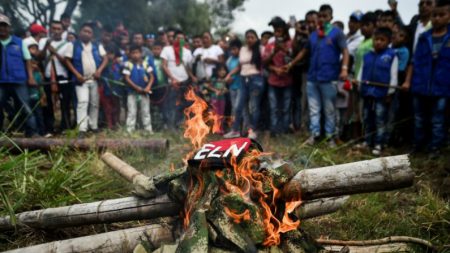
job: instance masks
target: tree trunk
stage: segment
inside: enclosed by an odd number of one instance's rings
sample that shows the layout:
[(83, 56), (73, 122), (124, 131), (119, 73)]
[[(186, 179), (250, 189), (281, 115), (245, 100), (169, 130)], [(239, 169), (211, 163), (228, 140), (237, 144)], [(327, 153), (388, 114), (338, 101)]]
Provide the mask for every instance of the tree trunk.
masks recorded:
[(146, 241), (156, 248), (160, 247), (164, 243), (170, 243), (175, 241), (174, 234), (170, 225), (162, 225), (157, 224), (153, 225), (150, 225), (100, 234), (53, 242), (7, 251), (4, 253), (55, 253), (53, 252), (64, 253), (80, 252), (87, 253), (112, 253), (133, 252), (134, 248), (142, 241)]
[(300, 200), (308, 200), (336, 196), (340, 196), (352, 194), (392, 190), (412, 186), (414, 179), (414, 174), (410, 167), (409, 159), (407, 155), (401, 155), (397, 156), (386, 157), (369, 160), (320, 168), (303, 170), (296, 174), (292, 180), (283, 188), (283, 195), (286, 201)]
[[(29, 227), (46, 229), (86, 225), (91, 224), (108, 223), (133, 220), (148, 219), (170, 216), (177, 216), (180, 212), (181, 206), (173, 202), (165, 195), (152, 199), (144, 199), (133, 197), (122, 198), (102, 201), (55, 208), (50, 208), (20, 213), (16, 215), (17, 227)], [(14, 229), (14, 224), (12, 224), (9, 216), (0, 218), (0, 231)]]
[(169, 147), (169, 141), (166, 139), (131, 140), (127, 139), (62, 139), (56, 138), (52, 139), (44, 138), (12, 138), (11, 140), (7, 139), (0, 140), (0, 146), (11, 148), (30, 149), (34, 150), (38, 149), (45, 150), (50, 150), (54, 148), (68, 147), (74, 149), (86, 150), (97, 149), (103, 150), (104, 149), (121, 149), (121, 150), (133, 148), (133, 149), (140, 148), (155, 151), (166, 151)]
[(405, 243), (391, 243), (393, 244), (388, 244), (372, 246), (344, 246), (334, 245), (324, 246), (325, 250), (321, 251), (321, 253), (344, 253), (342, 252), (349, 253), (392, 253), (413, 252), (411, 248)]

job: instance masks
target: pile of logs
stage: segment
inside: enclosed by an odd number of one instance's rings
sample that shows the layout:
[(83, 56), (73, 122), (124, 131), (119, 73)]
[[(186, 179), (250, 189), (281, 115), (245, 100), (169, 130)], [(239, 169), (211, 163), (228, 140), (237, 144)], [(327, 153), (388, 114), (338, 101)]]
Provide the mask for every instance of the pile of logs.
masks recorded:
[[(78, 226), (92, 224), (98, 224), (179, 216), (184, 205), (167, 196), (167, 185), (169, 181), (181, 176), (187, 171), (185, 167), (163, 175), (152, 177), (147, 177), (110, 153), (105, 153), (102, 157), (103, 161), (129, 181), (134, 184), (137, 196), (75, 205), (20, 213), (15, 216), (16, 224), (12, 223), (11, 217), (0, 218), (0, 231), (12, 230), (16, 228), (28, 227), (39, 229), (49, 229)], [(401, 155), (327, 167), (301, 170), (282, 188), (282, 197), (288, 201), (297, 199), (300, 195), (303, 204), (294, 212), (301, 219), (307, 219), (331, 213), (343, 206), (351, 194), (384, 191), (398, 189), (411, 186), (414, 180), (414, 174), (411, 169), (408, 156)], [(173, 219), (168, 222), (89, 236), (54, 242), (8, 251), (9, 252), (44, 252), (134, 252), (144, 252), (141, 243), (144, 242), (160, 252), (171, 252), (170, 248), (177, 247), (169, 243), (175, 243), (183, 234), (179, 219)], [(340, 252), (346, 245), (328, 245), (324, 244), (324, 252)], [(400, 252), (406, 248), (405, 244), (398, 244), (383, 246), (392, 250), (383, 252)], [(349, 252), (366, 252), (376, 246), (371, 245), (366, 247), (346, 247)], [(217, 249), (217, 252), (229, 252)], [(214, 248), (209, 250), (214, 253)]]

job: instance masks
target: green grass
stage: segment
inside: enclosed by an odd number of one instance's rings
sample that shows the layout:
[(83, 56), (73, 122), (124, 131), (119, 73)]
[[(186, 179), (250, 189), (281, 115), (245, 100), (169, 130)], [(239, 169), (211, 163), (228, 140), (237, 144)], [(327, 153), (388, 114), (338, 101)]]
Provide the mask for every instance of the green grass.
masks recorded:
[[(328, 237), (334, 239), (351, 240), (375, 239), (395, 235), (415, 236), (431, 241), (437, 245), (450, 245), (450, 213), (449, 194), (450, 185), (445, 183), (449, 181), (450, 151), (447, 149), (439, 160), (428, 160), (426, 156), (412, 158), (412, 167), (416, 174), (415, 186), (405, 189), (389, 192), (354, 195), (342, 209), (334, 214), (308, 220), (302, 222), (302, 228), (315, 237)], [(128, 184), (105, 166), (100, 160), (96, 152), (81, 153), (63, 149), (48, 153), (23, 151), (15, 154), (8, 150), (0, 149), (0, 214), (3, 215), (49, 207), (53, 207), (129, 195), (130, 190)], [(356, 151), (345, 145), (333, 150), (328, 150), (325, 144), (321, 144), (316, 147), (309, 147), (302, 144), (307, 137), (300, 135), (281, 136), (275, 139), (267, 135), (260, 136), (260, 142), (266, 151), (272, 152), (274, 156), (292, 161), (295, 166), (310, 168), (374, 158), (367, 152)], [(170, 144), (170, 152), (154, 154), (141, 150), (127, 150), (114, 153), (131, 165), (149, 175), (155, 175), (169, 169), (172, 163), (177, 167), (182, 165), (181, 160), (190, 149), (189, 143), (183, 140), (181, 132), (156, 133), (155, 137), (169, 138)], [(0, 250), (54, 240), (52, 233), (27, 230), (0, 236)], [(128, 223), (103, 226), (95, 226), (58, 230), (68, 237), (102, 232), (119, 227), (133, 225)], [(102, 132), (102, 136), (128, 138), (147, 138), (139, 133), (129, 136), (122, 130), (112, 132)], [(400, 154), (403, 150), (388, 150), (384, 155)], [(220, 138), (214, 135), (213, 139)]]

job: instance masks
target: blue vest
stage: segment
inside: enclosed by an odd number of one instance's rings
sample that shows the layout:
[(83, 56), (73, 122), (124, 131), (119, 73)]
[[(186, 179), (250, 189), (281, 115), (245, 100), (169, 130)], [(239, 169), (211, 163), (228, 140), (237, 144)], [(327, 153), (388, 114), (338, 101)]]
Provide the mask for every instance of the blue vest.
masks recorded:
[(310, 37), (310, 62), (308, 74), (308, 81), (317, 82), (328, 82), (338, 80), (340, 72), (341, 67), (340, 62), (340, 58), (341, 50), (338, 44), (338, 39), (342, 32), (338, 28), (333, 27), (329, 34), (322, 38), (319, 37), (317, 31), (313, 32)]
[[(390, 48), (388, 48), (382, 52), (378, 53), (374, 51), (368, 52), (364, 57), (363, 67), (362, 72), (362, 80), (386, 84), (390, 84), (391, 76), (391, 69), (393, 61), (396, 56), (396, 51)], [(370, 97), (381, 98), (386, 96), (388, 92), (388, 88), (375, 86), (371, 86), (363, 83), (361, 86), (361, 95), (364, 97)]]
[[(130, 78), (132, 82), (136, 85), (144, 89), (147, 85), (150, 77), (146, 71), (149, 65), (147, 61), (143, 61), (143, 62), (138, 68), (138, 65), (133, 63), (130, 62), (130, 61), (125, 64), (126, 67), (130, 69)], [(130, 91), (134, 91), (130, 86), (129, 88)]]
[(450, 34), (448, 33), (445, 35), (442, 47), (439, 53), (434, 69), (433, 68), (432, 45), (432, 31), (431, 30), (422, 34), (419, 38), (414, 56), (413, 69), (413, 74), (411, 86), (411, 92), (415, 94), (430, 96), (439, 96), (450, 97)]
[[(83, 75), (82, 54), (83, 49), (82, 42), (78, 40), (73, 43), (73, 53), (72, 62), (75, 69), (82, 75)], [(102, 56), (101, 58), (99, 50), (99, 46), (97, 43), (91, 42), (92, 44), (92, 54), (97, 68), (101, 65), (102, 61)]]
[(1, 58), (2, 56), (2, 61), (0, 73), (0, 83), (10, 83), (25, 84), (27, 80), (27, 75), (26, 66), (22, 49), (22, 39), (12, 35), (10, 43), (3, 48)]
[(146, 61), (148, 65), (146, 65), (152, 67), (153, 71), (152, 74), (154, 79), (154, 83), (152, 87), (154, 87), (159, 84), (158, 83), (157, 71), (155, 63), (154, 58), (152, 55), (148, 55), (150, 56), (145, 57), (144, 61)]

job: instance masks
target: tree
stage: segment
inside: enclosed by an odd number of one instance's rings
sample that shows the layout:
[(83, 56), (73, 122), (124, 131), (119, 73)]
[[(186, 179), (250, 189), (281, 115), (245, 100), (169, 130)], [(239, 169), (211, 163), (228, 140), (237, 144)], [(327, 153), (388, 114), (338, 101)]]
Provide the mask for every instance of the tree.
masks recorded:
[(13, 28), (24, 28), (33, 23), (37, 22), (47, 27), (51, 20), (55, 20), (55, 15), (57, 8), (61, 8), (65, 5), (64, 9), (64, 13), (72, 15), (78, 4), (79, 0), (0, 0), (0, 5), (4, 14), (10, 17), (13, 24)]

